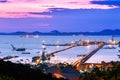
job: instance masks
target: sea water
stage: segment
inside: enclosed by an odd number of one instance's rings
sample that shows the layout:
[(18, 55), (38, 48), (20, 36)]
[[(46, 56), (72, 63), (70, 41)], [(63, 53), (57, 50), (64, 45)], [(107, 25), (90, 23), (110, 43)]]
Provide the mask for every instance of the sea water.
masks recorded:
[[(111, 36), (79, 36), (40, 36), (36, 38), (32, 37), (25, 38), (18, 35), (0, 35), (0, 58), (2, 58), (6, 56), (20, 56), (17, 58), (9, 59), (10, 61), (15, 62), (20, 61), (22, 59), (21, 63), (25, 63), (27, 62), (31, 63), (32, 59), (32, 57), (36, 56), (40, 56), (43, 54), (38, 52), (44, 51), (43, 50), (42, 45), (43, 43), (48, 44), (61, 44), (72, 43), (81, 40), (99, 41), (102, 41), (109, 42), (109, 41), (111, 38)], [(86, 54), (98, 46), (96, 45), (90, 45), (89, 47), (83, 46), (79, 46), (60, 52), (55, 54), (55, 56), (50, 58), (52, 59), (49, 61), (55, 63), (63, 62), (72, 63), (79, 59), (83, 58), (81, 57), (77, 57), (77, 55), (84, 54)], [(115, 49), (101, 49), (97, 52), (90, 58), (85, 62), (88, 63), (100, 63), (102, 61), (108, 62), (113, 61), (120, 61), (120, 60), (117, 55), (120, 55), (118, 44), (113, 46), (117, 48)], [(69, 46), (46, 46), (46, 54), (48, 54), (57, 50), (63, 49)], [(22, 51), (13, 51), (11, 44), (18, 48), (27, 48), (26, 52), (30, 52), (30, 54), (22, 54)], [(114, 38), (116, 42), (120, 41), (120, 36), (119, 36), (114, 37)]]

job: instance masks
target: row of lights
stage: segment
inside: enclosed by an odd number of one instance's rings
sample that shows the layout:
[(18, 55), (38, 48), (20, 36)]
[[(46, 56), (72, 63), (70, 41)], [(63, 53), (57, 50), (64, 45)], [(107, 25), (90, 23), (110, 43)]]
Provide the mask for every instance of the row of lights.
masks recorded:
[[(44, 45), (45, 41), (44, 39), (42, 42), (42, 48), (45, 49), (47, 47)], [(60, 46), (59, 45), (59, 41), (57, 41), (56, 44), (57, 44), (56, 47), (59, 48)], [(90, 42), (90, 40), (85, 40), (86, 44), (89, 44)], [(91, 48), (90, 47), (90, 45), (86, 46), (87, 49)], [(72, 41), (71, 40), (71, 44), (74, 44), (76, 42)]]

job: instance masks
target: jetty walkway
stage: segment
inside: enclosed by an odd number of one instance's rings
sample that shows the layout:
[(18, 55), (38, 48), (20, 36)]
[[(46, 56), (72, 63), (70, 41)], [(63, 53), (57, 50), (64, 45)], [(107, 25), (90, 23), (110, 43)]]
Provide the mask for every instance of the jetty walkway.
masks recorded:
[(106, 43), (103, 42), (99, 43), (97, 48), (94, 49), (88, 53), (81, 59), (77, 60), (76, 62), (72, 64), (72, 66), (77, 68), (78, 67), (82, 64), (84, 63), (93, 55), (105, 45), (105, 44)]
[(58, 44), (43, 44), (46, 46), (67, 46), (69, 47), (59, 50), (49, 53), (49, 56), (54, 56), (54, 54), (64, 51), (77, 46), (83, 46), (94, 45), (98, 45), (98, 47), (97, 47), (86, 54), (85, 55), (84, 54), (82, 58), (76, 61), (72, 64), (70, 64), (74, 67), (76, 67), (76, 69), (80, 69), (78, 68), (83, 64), (93, 55), (98, 51), (105, 45), (118, 45), (118, 42), (115, 42), (113, 41), (109, 43), (108, 41), (108, 43), (103, 41), (84, 41), (80, 40), (74, 43)]
[(64, 51), (77, 46), (76, 44), (73, 44), (68, 47), (63, 49), (62, 49), (49, 53), (50, 56), (54, 56), (54, 54)]

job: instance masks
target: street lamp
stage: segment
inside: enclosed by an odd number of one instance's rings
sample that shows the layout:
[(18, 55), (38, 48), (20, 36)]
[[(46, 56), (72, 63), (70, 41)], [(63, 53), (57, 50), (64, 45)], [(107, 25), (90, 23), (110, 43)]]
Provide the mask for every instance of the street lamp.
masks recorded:
[(57, 41), (56, 47), (59, 48), (60, 46), (59, 45), (59, 41)]
[(44, 63), (46, 59), (45, 52), (46, 54), (45, 49), (46, 51), (46, 47), (44, 43), (45, 41), (43, 39), (42, 44), (42, 49), (43, 49), (41, 53), (42, 53), (41, 57), (42, 63)]

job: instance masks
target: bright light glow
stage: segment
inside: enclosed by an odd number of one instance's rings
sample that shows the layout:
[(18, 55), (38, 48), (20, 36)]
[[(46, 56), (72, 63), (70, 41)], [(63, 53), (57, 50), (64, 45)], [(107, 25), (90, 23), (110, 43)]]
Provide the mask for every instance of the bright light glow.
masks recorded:
[(41, 42), (44, 43), (46, 41), (44, 40)]
[(107, 45), (110, 47), (112, 47), (112, 45)]
[(74, 43), (74, 41), (71, 41), (71, 43)]
[(61, 46), (58, 45), (55, 47), (59, 48)]
[(86, 40), (86, 44), (89, 44), (90, 42), (90, 40)]
[(115, 43), (116, 45), (116, 41), (115, 40), (111, 41), (113, 40), (109, 40), (110, 44), (114, 45)]
[(90, 49), (90, 45), (89, 45), (85, 47), (88, 49)]
[(44, 45), (42, 45), (43, 50), (46, 46)]
[(54, 76), (57, 78), (65, 78), (59, 73), (54, 73)]

